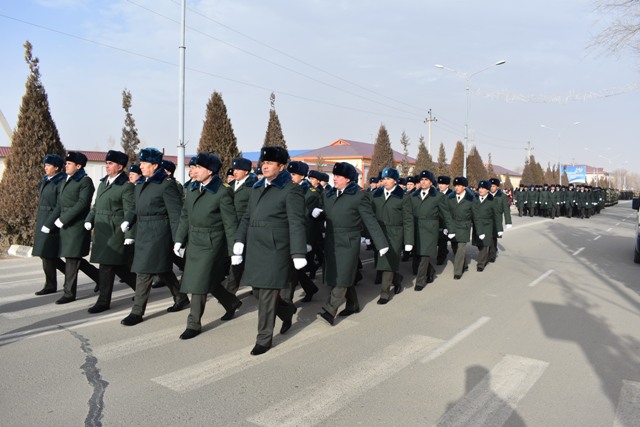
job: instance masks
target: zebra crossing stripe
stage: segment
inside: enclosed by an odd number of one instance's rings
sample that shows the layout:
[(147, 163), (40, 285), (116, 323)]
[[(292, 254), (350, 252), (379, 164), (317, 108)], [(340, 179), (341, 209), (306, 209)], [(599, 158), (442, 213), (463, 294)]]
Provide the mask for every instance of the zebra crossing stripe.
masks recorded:
[(280, 346), (276, 346), (266, 353), (258, 357), (249, 355), (252, 346), (240, 349), (210, 360), (163, 375), (152, 379), (152, 381), (181, 394), (192, 391), (273, 359), (280, 357), (284, 354), (295, 350), (315, 341), (319, 338), (325, 338), (336, 333), (342, 332), (347, 328), (354, 327), (358, 323), (345, 319), (334, 327), (328, 329), (323, 320), (315, 320), (312, 324), (307, 326)]
[(519, 402), (529, 391), (542, 375), (548, 366), (548, 362), (512, 355), (506, 355), (482, 380), (439, 419), (436, 425), (440, 427), (468, 426), (473, 427), (487, 427), (502, 426), (512, 414)]
[(405, 368), (422, 356), (425, 351), (429, 351), (441, 344), (442, 340), (426, 336), (410, 336), (404, 337), (391, 345), (386, 347), (379, 353), (361, 362), (342, 370), (323, 381), (320, 385), (307, 388), (304, 392), (298, 393), (247, 419), (247, 421), (264, 427), (307, 426), (319, 423), (346, 405), (352, 400), (360, 396)]
[(640, 383), (624, 380), (619, 397), (613, 425), (615, 427), (628, 427), (637, 426), (640, 419)]
[(467, 327), (446, 341), (441, 345), (437, 348), (427, 354), (421, 361), (423, 363), (427, 363), (435, 359), (443, 354), (462, 340), (489, 321), (490, 317), (483, 316)]

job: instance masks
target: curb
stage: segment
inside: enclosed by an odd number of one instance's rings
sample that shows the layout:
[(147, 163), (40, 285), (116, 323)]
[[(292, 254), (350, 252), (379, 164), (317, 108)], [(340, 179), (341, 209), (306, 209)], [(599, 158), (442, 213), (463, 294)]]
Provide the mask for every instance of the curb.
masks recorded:
[(30, 246), (16, 245), (11, 245), (9, 249), (7, 251), (8, 255), (25, 258), (30, 257), (32, 257), (32, 249), (34, 249)]

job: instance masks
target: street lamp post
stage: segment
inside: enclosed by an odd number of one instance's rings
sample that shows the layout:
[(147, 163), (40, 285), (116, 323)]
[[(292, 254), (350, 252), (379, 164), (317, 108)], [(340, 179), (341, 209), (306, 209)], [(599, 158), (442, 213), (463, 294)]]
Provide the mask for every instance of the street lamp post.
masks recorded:
[(580, 121), (577, 121), (570, 124), (559, 129), (556, 129), (552, 127), (548, 126), (544, 124), (540, 124), (540, 127), (548, 129), (552, 131), (557, 132), (557, 144), (556, 144), (558, 156), (559, 171), (560, 179), (560, 184), (562, 180), (563, 170), (563, 166), (560, 157), (560, 141), (562, 132), (570, 126), (575, 126), (580, 124)]
[(467, 177), (467, 164), (468, 142), (468, 130), (469, 108), (469, 82), (471, 78), (475, 75), (487, 70), (495, 66), (501, 65), (506, 63), (506, 60), (500, 60), (493, 64), (478, 71), (471, 73), (462, 72), (445, 66), (440, 64), (436, 64), (435, 67), (438, 68), (443, 69), (454, 72), (461, 75), (465, 78), (466, 94), (466, 115), (464, 129), (464, 145), (463, 168), (463, 176)]

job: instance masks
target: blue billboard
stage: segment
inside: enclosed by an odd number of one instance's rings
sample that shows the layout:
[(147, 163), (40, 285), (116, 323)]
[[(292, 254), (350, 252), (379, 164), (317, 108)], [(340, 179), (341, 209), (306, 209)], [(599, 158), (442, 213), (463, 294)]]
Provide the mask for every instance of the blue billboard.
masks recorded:
[(573, 166), (565, 166), (565, 171), (567, 175), (568, 181), (570, 183), (587, 183), (586, 176), (586, 166), (582, 165), (575, 165)]

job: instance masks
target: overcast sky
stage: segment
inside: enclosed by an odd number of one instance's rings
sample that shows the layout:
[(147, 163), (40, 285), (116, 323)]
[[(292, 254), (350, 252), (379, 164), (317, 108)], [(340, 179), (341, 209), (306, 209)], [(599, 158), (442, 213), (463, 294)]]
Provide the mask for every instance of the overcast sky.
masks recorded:
[[(399, 142), (403, 129), (410, 138), (410, 155), (415, 156), (420, 135), (428, 142), (427, 112), (430, 108), (434, 117), (431, 143), (435, 158), (440, 143), (444, 143), (449, 161), (457, 140), (463, 140), (467, 109), (466, 80), (470, 82), (468, 108), (469, 144), (475, 144), (486, 163), (490, 152), (494, 164), (514, 170), (523, 166), (528, 141), (539, 163), (573, 163), (639, 172), (640, 143), (638, 58), (610, 56), (588, 46), (604, 24), (592, 0), (489, 0), (485, 1), (373, 0), (187, 0), (185, 137), (188, 153), (196, 152), (208, 99), (215, 90), (222, 93), (241, 151), (257, 151), (263, 143), (268, 119), (270, 92), (276, 92), (276, 107), (289, 149), (315, 149), (341, 138), (373, 143), (382, 123), (388, 128), (394, 150), (403, 150)], [(49, 96), (52, 114), (66, 149), (105, 150), (118, 147), (124, 119), (120, 94), (125, 87), (133, 93), (132, 111), (144, 146), (163, 148), (170, 154), (178, 152), (178, 74), (180, 30), (180, 0), (25, 0), (0, 2), (0, 34), (2, 42), (0, 109), (15, 127), (28, 73), (23, 45), (28, 38), (41, 62), (42, 80)], [(1, 133), (0, 145), (8, 145), (8, 137)], [(436, 63), (458, 72), (434, 67)], [(491, 66), (502, 59), (505, 65)]]

